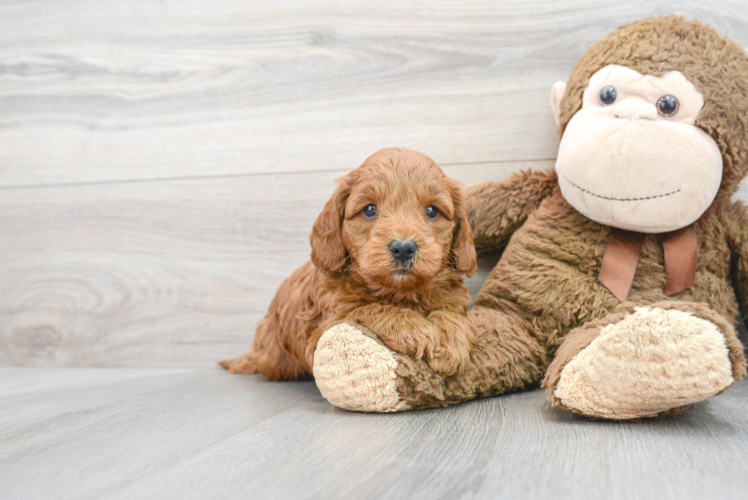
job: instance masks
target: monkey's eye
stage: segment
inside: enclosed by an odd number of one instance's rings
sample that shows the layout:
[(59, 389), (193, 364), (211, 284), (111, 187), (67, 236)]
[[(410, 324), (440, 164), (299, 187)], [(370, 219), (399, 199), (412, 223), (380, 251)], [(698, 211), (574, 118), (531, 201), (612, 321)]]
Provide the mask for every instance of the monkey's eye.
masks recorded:
[(429, 219), (433, 219), (437, 217), (439, 214), (439, 212), (437, 208), (433, 206), (429, 206), (426, 210), (426, 215)]
[(600, 95), (600, 100), (602, 104), (607, 105), (611, 105), (616, 101), (617, 97), (617, 93), (616, 89), (612, 86), (606, 86), (601, 90)]
[(675, 115), (678, 111), (679, 107), (679, 102), (677, 98), (671, 95), (666, 95), (661, 97), (660, 97), (656, 104), (657, 109), (659, 114), (663, 116), (668, 117)]
[(372, 204), (370, 204), (364, 208), (362, 212), (365, 217), (368, 218), (373, 218), (377, 216), (377, 214), (376, 205)]

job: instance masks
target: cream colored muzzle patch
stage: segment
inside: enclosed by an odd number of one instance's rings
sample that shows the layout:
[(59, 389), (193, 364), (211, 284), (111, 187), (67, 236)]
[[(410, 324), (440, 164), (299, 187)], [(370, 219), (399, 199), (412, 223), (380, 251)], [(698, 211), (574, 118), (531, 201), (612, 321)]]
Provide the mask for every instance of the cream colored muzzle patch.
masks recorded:
[(575, 356), (562, 370), (555, 394), (564, 405), (587, 415), (611, 419), (628, 419), (651, 416), (670, 409), (698, 402), (718, 393), (734, 382), (724, 336), (716, 325), (709, 321), (679, 310), (665, 310), (657, 308), (641, 307), (619, 322), (604, 327), (597, 338)]
[(342, 322), (325, 331), (319, 341), (314, 355), (313, 372), (316, 384), (323, 396), (333, 405), (346, 410), (366, 412), (391, 412), (405, 410), (411, 408), (400, 400), (396, 385), (396, 374), (397, 362), (392, 351), (372, 338), (366, 335), (358, 327)]

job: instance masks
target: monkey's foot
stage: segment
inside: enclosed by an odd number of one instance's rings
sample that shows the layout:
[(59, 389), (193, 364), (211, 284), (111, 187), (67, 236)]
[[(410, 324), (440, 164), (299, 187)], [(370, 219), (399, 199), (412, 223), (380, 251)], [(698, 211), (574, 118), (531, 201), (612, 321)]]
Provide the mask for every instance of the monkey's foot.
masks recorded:
[(563, 343), (549, 369), (543, 384), (553, 405), (583, 415), (619, 420), (651, 417), (665, 413), (676, 413), (681, 409), (720, 393), (745, 373), (745, 362), (740, 345), (731, 326), (714, 312), (701, 306), (680, 303), (661, 307), (630, 307), (595, 325), (586, 325), (571, 333)]
[(367, 335), (360, 327), (341, 322), (324, 332), (318, 343), (314, 354), (313, 373), (317, 386), (322, 394), (331, 404), (347, 410), (367, 412), (391, 412), (411, 409), (401, 399), (398, 393), (396, 382), (397, 376), (395, 371), (398, 365), (394, 353), (372, 336)]

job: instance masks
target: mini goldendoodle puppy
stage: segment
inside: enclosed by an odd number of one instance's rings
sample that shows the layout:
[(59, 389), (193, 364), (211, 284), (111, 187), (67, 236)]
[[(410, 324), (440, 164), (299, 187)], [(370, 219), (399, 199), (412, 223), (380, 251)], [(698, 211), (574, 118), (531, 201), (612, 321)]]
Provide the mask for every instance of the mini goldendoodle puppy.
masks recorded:
[(235, 360), (220, 362), (231, 373), (259, 373), (272, 380), (292, 380), (311, 377), (315, 349), (322, 334), (336, 324), (346, 323), (367, 328), (392, 350), (425, 359), (434, 371), (447, 375), (456, 373), (467, 360), (476, 341), (474, 328), (467, 315), (470, 298), (462, 276), (472, 274), (476, 266), (476, 256), (471, 231), (465, 215), (462, 185), (446, 176), (435, 162), (423, 154), (405, 148), (384, 149), (369, 157), (358, 169), (336, 180), (339, 186), (315, 222), (311, 235), (312, 260), (296, 270), (280, 287), (265, 318), (258, 323), (252, 350)]

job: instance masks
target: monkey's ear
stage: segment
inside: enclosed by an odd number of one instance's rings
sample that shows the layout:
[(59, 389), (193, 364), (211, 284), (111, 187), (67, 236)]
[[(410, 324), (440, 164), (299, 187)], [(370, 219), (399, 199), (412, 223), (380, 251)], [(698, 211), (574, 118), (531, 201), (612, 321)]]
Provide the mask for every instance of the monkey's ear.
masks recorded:
[(560, 110), (561, 102), (565, 93), (567, 85), (566, 82), (561, 81), (557, 81), (552, 88), (550, 101), (556, 125), (558, 126), (560, 122)]
[(464, 200), (465, 192), (463, 185), (456, 181), (450, 179), (449, 183), (454, 207), (454, 214), (455, 228), (453, 234), (453, 238), (450, 257), (454, 268), (470, 277), (474, 272), (477, 266), (477, 257), (472, 234), (472, 231), (467, 218)]
[(311, 259), (314, 265), (323, 272), (332, 273), (337, 272), (344, 266), (346, 259), (346, 251), (342, 236), (342, 225), (346, 203), (354, 181), (352, 173), (335, 180), (339, 185), (324, 207), (314, 224), (310, 237), (311, 249)]

